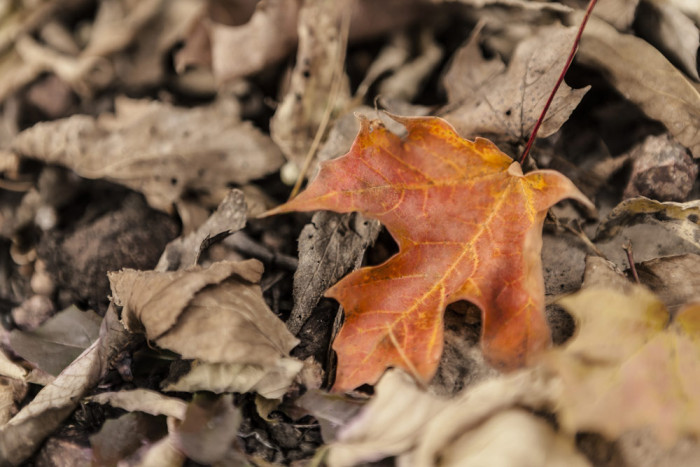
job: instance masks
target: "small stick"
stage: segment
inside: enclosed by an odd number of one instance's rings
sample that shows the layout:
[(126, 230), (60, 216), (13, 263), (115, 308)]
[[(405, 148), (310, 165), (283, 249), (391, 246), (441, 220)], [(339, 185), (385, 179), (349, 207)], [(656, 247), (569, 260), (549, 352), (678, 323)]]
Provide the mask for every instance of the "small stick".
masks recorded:
[(522, 165), (526, 159), (537, 135), (539, 129), (550, 106), (557, 91), (564, 79), (564, 77), (572, 62), (578, 47), (583, 32), (597, 0), (590, 0), (582, 21), (580, 25), (571, 50), (567, 59), (567, 61), (559, 77), (549, 96), (544, 108), (539, 117), (532, 131), (524, 151), (520, 159), (520, 164)]
[(625, 250), (630, 268), (633, 278), (638, 285), (640, 282), (638, 274), (636, 270), (635, 264), (633, 256), (632, 245), (630, 241), (629, 241), (621, 246)]

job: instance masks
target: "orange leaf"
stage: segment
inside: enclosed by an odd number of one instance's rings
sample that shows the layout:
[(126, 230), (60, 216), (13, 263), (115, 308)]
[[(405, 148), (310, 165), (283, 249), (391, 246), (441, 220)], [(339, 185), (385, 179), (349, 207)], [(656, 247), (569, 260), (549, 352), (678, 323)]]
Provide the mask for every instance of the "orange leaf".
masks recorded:
[(437, 117), (392, 117), (406, 127), (409, 133), (403, 140), (386, 129), (380, 122), (361, 118), (361, 129), (348, 155), (323, 164), (317, 177), (301, 195), (269, 213), (325, 209), (340, 212), (358, 211), (383, 223), (397, 242), (400, 251), (383, 264), (354, 271), (327, 291), (326, 295), (338, 300), (346, 310), (346, 320), (333, 346), (339, 356), (335, 390), (348, 390), (364, 383), (375, 383), (387, 367), (401, 367), (423, 381), (428, 381), (436, 371), (443, 348), (443, 317), (446, 304), (465, 299), (481, 308), (483, 316), (482, 348), (487, 359), (502, 370), (522, 366), (533, 354), (549, 346), (550, 336), (544, 315), (544, 288), (541, 267), (541, 229), (547, 209), (565, 197), (575, 198), (589, 207), (593, 206), (566, 177), (554, 171), (542, 170), (523, 175), (520, 166), (486, 139), (478, 138), (473, 142), (461, 138), (447, 122)]

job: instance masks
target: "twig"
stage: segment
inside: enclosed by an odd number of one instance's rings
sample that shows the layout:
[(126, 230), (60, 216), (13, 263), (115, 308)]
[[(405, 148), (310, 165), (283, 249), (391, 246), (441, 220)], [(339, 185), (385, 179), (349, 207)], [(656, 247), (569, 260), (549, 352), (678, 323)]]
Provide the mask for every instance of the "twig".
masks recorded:
[(522, 165), (526, 159), (537, 135), (539, 129), (554, 98), (557, 91), (564, 79), (564, 77), (572, 62), (578, 47), (583, 32), (597, 0), (590, 0), (582, 21), (580, 25), (575, 39), (565, 65), (558, 79), (549, 96), (544, 108), (539, 117), (532, 131), (524, 151), (520, 159), (520, 164)]
[(629, 241), (621, 246), (625, 250), (627, 257), (631, 273), (636, 283), (639, 285), (640, 281), (635, 265), (631, 241)]

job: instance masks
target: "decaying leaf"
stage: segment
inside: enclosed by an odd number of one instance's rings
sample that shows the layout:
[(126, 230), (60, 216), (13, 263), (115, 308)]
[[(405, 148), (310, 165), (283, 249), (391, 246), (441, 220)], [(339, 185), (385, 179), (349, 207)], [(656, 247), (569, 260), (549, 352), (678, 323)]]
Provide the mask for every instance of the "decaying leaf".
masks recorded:
[(352, 268), (356, 269), (360, 266), (365, 250), (376, 238), (380, 229), (378, 222), (366, 219), (358, 214), (347, 214), (343, 215), (327, 212), (319, 212), (314, 215), (310, 224), (306, 224), (299, 237), (299, 264), (294, 277), (294, 307), (286, 324), (293, 334), (298, 333), (325, 291)]
[(0, 428), (0, 465), (16, 465), (27, 459), (48, 435), (55, 430), (74, 409), (87, 390), (95, 385), (110, 369), (109, 363), (126, 345), (130, 338), (118, 320), (115, 309), (111, 306), (102, 323), (100, 337), (66, 368), (56, 379), (41, 390), (36, 397), (6, 424)]
[[(288, 357), (290, 350), (299, 342), (265, 304), (260, 287), (256, 283), (262, 275), (262, 264), (255, 259), (237, 263), (218, 262), (205, 269), (195, 267), (184, 270), (167, 272), (126, 270), (110, 274), (114, 300), (123, 306), (122, 318), (128, 330), (145, 333), (149, 340), (161, 347), (179, 353), (184, 359), (197, 359), (230, 380), (239, 373), (254, 372), (258, 380), (283, 375), (287, 377), (275, 382), (277, 391), (285, 382), (291, 382), (290, 373), (301, 368), (302, 364)], [(206, 389), (218, 392), (227, 389), (221, 387), (220, 379), (210, 381), (218, 386), (203, 387), (201, 374), (197, 380), (197, 390)], [(207, 371), (200, 366), (195, 366), (194, 372)], [(261, 383), (254, 381), (250, 386)]]
[[(457, 100), (449, 102), (452, 109), (444, 116), (462, 136), (469, 137), (480, 136), (496, 138), (513, 143), (520, 143), (527, 140), (564, 65), (576, 32), (576, 27), (567, 28), (551, 26), (541, 29), (536, 35), (521, 42), (517, 47), (506, 70), (502, 74), (492, 77), (500, 67), (495, 59), (486, 61), (473, 52), (474, 44), (466, 44), (468, 50), (458, 56), (452, 66), (462, 70), (470, 65), (457, 62), (477, 57), (476, 66), (484, 67), (483, 71), (470, 73), (467, 77), (467, 84), (458, 84), (459, 74), (448, 72), (447, 85)], [(541, 138), (554, 134), (566, 120), (589, 88), (574, 90), (563, 84), (555, 96), (551, 107), (538, 133)], [(479, 91), (473, 94), (466, 92), (476, 86)], [(488, 86), (477, 87), (490, 77)]]
[(434, 375), (443, 347), (443, 315), (446, 304), (465, 299), (479, 306), (483, 314), (482, 348), (488, 361), (502, 368), (515, 368), (549, 345), (550, 339), (543, 312), (544, 288), (541, 270), (541, 227), (548, 207), (569, 196), (592, 208), (591, 204), (564, 175), (551, 171), (538, 171), (523, 175), (519, 166), (487, 140), (479, 138), (474, 142), (460, 138), (448, 123), (436, 117), (393, 117), (409, 130), (404, 141), (380, 124), (362, 118), (361, 130), (348, 154), (322, 166), (318, 176), (301, 195), (269, 213), (324, 209), (340, 212), (358, 211), (383, 223), (399, 244), (399, 253), (382, 265), (353, 272), (325, 293), (339, 301), (346, 310), (346, 321), (334, 345), (339, 359), (335, 390), (348, 390), (364, 383), (374, 383), (388, 366), (404, 368), (421, 381), (427, 381)]
[(139, 389), (110, 392), (101, 393), (87, 398), (87, 401), (102, 404), (108, 404), (114, 407), (123, 409), (130, 412), (137, 411), (147, 413), (154, 416), (163, 415), (173, 417), (180, 420), (184, 419), (187, 408), (187, 403), (180, 399), (166, 396), (155, 391), (139, 388)]
[(247, 207), (244, 194), (239, 190), (231, 190), (217, 208), (215, 212), (195, 231), (174, 240), (167, 245), (155, 269), (159, 271), (168, 271), (185, 268), (196, 265), (202, 251), (213, 242), (245, 227)]
[(224, 456), (231, 450), (232, 445), (238, 434), (238, 430), (242, 420), (240, 410), (233, 406), (233, 399), (231, 394), (212, 397), (205, 394), (197, 394), (187, 406), (184, 419), (180, 423), (176, 423), (171, 431), (170, 436), (174, 446), (189, 458), (201, 464), (214, 464), (223, 460)]
[[(399, 370), (389, 370), (376, 386), (374, 396), (359, 413), (339, 431), (337, 440), (330, 444), (329, 464), (333, 466), (348, 466), (398, 455), (400, 465), (436, 465), (449, 458), (449, 465), (462, 465), (466, 462), (484, 461), (482, 465), (589, 465), (575, 450), (572, 438), (557, 433), (544, 422), (529, 414), (512, 411), (517, 406), (540, 408), (546, 405), (551, 397), (553, 388), (548, 378), (540, 373), (530, 370), (491, 379), (476, 385), (452, 399), (437, 398), (418, 388), (414, 382)], [(522, 426), (526, 427), (531, 438), (527, 443), (520, 439), (515, 443), (512, 437), (521, 438), (525, 435)], [(504, 418), (512, 423), (503, 423)]]
[(624, 200), (610, 212), (606, 219), (601, 222), (596, 233), (596, 240), (606, 240), (618, 234), (623, 226), (641, 223), (649, 223), (658, 224), (670, 230), (684, 240), (700, 249), (700, 200), (690, 201), (685, 203), (661, 202), (642, 197)]
[(86, 178), (102, 178), (123, 184), (144, 194), (151, 206), (168, 212), (184, 193), (190, 191), (209, 195), (203, 200), (206, 204), (217, 205), (229, 191), (227, 184), (246, 182), (273, 172), (281, 166), (283, 158), (274, 144), (248, 122), (239, 121), (237, 102), (224, 98), (213, 105), (187, 109), (155, 101), (116, 100), (116, 114), (105, 114), (96, 120), (83, 114), (56, 121), (40, 123), (18, 135), (13, 143), (14, 150), (24, 156), (40, 159), (46, 162), (64, 165)]
[(665, 305), (673, 315), (685, 303), (700, 301), (700, 254), (685, 254), (681, 255), (663, 257), (641, 263), (636, 266), (641, 282), (652, 290)]
[[(90, 436), (90, 442), (93, 454), (93, 462), (97, 465), (115, 465), (119, 462), (127, 459), (144, 444), (148, 446), (155, 442), (167, 433), (162, 419), (140, 412), (131, 412), (114, 419), (106, 419), (99, 432)], [(169, 466), (163, 459), (160, 465)]]
[(700, 81), (697, 63), (698, 48), (700, 47), (700, 31), (692, 19), (685, 15), (675, 6), (664, 0), (645, 0), (640, 3), (637, 15), (638, 19), (635, 29), (636, 33), (653, 45), (690, 77), (696, 81)]
[(629, 34), (620, 33), (611, 26), (592, 17), (583, 34), (577, 58), (582, 64), (601, 70), (613, 86), (628, 99), (638, 106), (649, 117), (663, 123), (676, 140), (688, 148), (696, 159), (700, 156), (700, 114), (697, 110), (700, 106), (700, 93), (695, 86), (654, 47), (642, 39)]
[(272, 138), (282, 150), (286, 157), (299, 168), (303, 166), (305, 158), (318, 131), (326, 124), (334, 110), (342, 108), (349, 97), (349, 86), (343, 70), (348, 31), (342, 27), (342, 15), (350, 15), (351, 2), (347, 0), (311, 0), (303, 3), (298, 16), (299, 44), (297, 54), (296, 65), (291, 75), (289, 89), (270, 122), (270, 133)]
[(165, 384), (163, 391), (194, 392), (206, 390), (216, 393), (225, 393), (236, 392), (241, 393), (254, 392), (268, 399), (274, 399), (282, 397), (292, 383), (295, 377), (303, 367), (303, 363), (296, 359), (283, 357), (271, 365), (266, 365), (227, 363), (211, 363), (194, 361), (189, 372), (175, 381)]
[(580, 322), (577, 334), (563, 348), (552, 351), (545, 358), (545, 364), (561, 378), (562, 389), (557, 409), (562, 426), (569, 431), (597, 431), (613, 439), (630, 430), (648, 427), (665, 446), (671, 446), (683, 435), (697, 435), (700, 431), (700, 406), (696, 389), (700, 383), (700, 304), (688, 305), (677, 313), (667, 328), (670, 317), (662, 302), (645, 288), (635, 285), (626, 293), (614, 289), (595, 287), (585, 289), (559, 302)]
[(10, 344), (14, 352), (26, 360), (52, 375), (57, 375), (73, 361), (98, 338), (102, 318), (91, 310), (81, 311), (74, 307), (70, 307), (69, 309), (59, 312), (43, 324), (39, 328), (32, 331), (25, 331), (15, 330), (10, 333)]

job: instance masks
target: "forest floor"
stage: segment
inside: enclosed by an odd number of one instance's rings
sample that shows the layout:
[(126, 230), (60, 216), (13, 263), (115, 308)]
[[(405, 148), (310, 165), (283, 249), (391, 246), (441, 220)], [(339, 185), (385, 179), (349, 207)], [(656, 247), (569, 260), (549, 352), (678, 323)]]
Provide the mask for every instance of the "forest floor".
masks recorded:
[[(699, 10), (683, 0), (600, 0), (584, 33), (575, 59), (546, 117), (522, 172), (550, 169), (565, 175), (578, 188), (560, 188), (572, 199), (538, 208), (531, 227), (524, 226), (513, 196), (474, 188), (481, 165), (469, 165), (453, 180), (470, 195), (445, 197), (431, 210), (402, 208), (412, 175), (427, 181), (454, 154), (441, 152), (449, 137), (487, 138), (508, 156), (518, 161), (569, 54), (587, 2), (507, 0), (178, 0), (27, 0), (0, 4), (0, 465), (416, 465), (698, 465), (700, 453), (700, 185), (697, 181), (700, 144)], [(365, 322), (380, 323), (386, 305), (404, 321), (429, 295), (391, 285), (324, 296), (327, 290), (353, 271), (390, 262), (435, 233), (481, 238), (459, 223), (478, 211), (492, 240), (453, 270), (440, 269), (438, 252), (419, 259), (443, 284), (463, 273), (459, 288), (480, 279), (468, 269), (486, 267), (496, 279), (478, 293), (446, 294), (435, 312), (400, 331), (377, 324), (383, 334), (373, 339)], [(309, 183), (351, 151), (333, 186), (352, 191), (349, 201), (289, 206), (307, 211), (264, 215)], [(535, 331), (502, 301), (512, 282), (523, 280), (521, 291), (548, 325)], [(510, 372), (493, 366), (494, 345), (501, 339), (531, 347), (509, 352)], [(390, 186), (390, 195), (353, 199), (377, 173)], [(416, 152), (424, 138), (410, 128), (417, 121), (443, 133)], [(493, 161), (484, 143), (460, 142), (469, 157)], [(424, 274), (402, 264), (381, 280), (394, 281)], [(377, 281), (379, 267), (352, 276)], [(429, 321), (438, 339), (427, 338), (419, 326)], [(516, 177), (507, 160), (497, 176)], [(388, 152), (404, 162), (381, 162)]]

